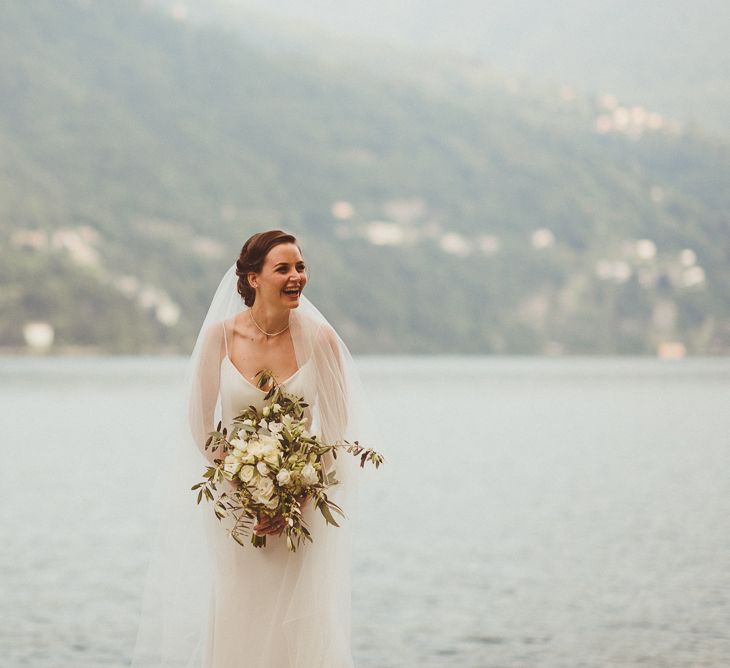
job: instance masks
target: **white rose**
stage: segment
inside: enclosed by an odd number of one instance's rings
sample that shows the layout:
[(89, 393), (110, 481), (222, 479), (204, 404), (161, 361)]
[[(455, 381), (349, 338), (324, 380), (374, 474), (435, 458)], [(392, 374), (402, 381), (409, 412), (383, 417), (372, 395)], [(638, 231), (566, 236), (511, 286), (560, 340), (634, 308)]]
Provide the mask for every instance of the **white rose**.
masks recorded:
[(276, 496), (272, 496), (270, 500), (269, 501), (265, 503), (266, 507), (273, 510), (274, 509), (278, 506), (279, 502), (279, 498)]
[(261, 461), (257, 463), (256, 468), (260, 475), (265, 476), (266, 476), (269, 470), (265, 462)]
[(238, 472), (241, 467), (242, 463), (240, 459), (231, 454), (230, 454), (225, 457), (224, 462), (224, 471), (229, 474), (234, 475)]
[(252, 498), (253, 502), (258, 503), (265, 505), (269, 501), (269, 497), (264, 496), (256, 489), (252, 491)]
[(272, 480), (267, 477), (263, 477), (256, 482), (256, 486), (255, 490), (257, 495), (261, 498), (268, 500), (272, 495), (274, 491), (274, 485)]
[(269, 444), (262, 444), (257, 455), (261, 458), (265, 458), (269, 456), (273, 453), (277, 452), (276, 448), (273, 447)]
[(260, 456), (273, 465), (278, 462), (279, 455), (281, 451), (279, 441), (276, 439), (269, 437), (266, 441), (262, 441)]
[(246, 465), (241, 468), (239, 473), (239, 477), (241, 481), (245, 483), (249, 483), (252, 479), (254, 475), (254, 467), (250, 465)]
[(283, 468), (278, 471), (276, 478), (279, 484), (283, 486), (290, 484), (291, 480), (291, 474), (289, 470)]
[(316, 469), (314, 467), (311, 463), (307, 463), (302, 469), (301, 474), (303, 482), (307, 485), (311, 485), (316, 484), (319, 480)]
[(247, 442), (243, 439), (241, 437), (237, 437), (233, 439), (229, 442), (234, 446), (234, 448), (241, 450), (245, 450), (247, 446)]
[(278, 439), (272, 436), (266, 435), (262, 435), (259, 437), (259, 441), (264, 449), (270, 448), (279, 449), (279, 444)]

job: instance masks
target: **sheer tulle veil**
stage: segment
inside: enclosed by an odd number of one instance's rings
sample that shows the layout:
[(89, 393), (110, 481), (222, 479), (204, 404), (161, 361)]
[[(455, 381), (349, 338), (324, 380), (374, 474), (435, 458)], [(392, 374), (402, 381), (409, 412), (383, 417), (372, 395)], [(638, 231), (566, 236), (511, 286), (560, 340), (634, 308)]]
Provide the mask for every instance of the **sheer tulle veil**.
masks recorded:
[[(187, 365), (179, 397), (179, 409), (167, 431), (169, 438), (155, 450), (140, 449), (140, 466), (160, 466), (150, 493), (149, 519), (154, 525), (148, 568), (142, 596), (142, 607), (131, 668), (214, 668), (205, 664), (209, 607), (213, 590), (215, 564), (206, 537), (206, 523), (217, 522), (210, 503), (196, 504), (196, 492), (191, 490), (214, 456), (203, 448), (209, 432), (216, 428), (220, 419), (219, 379), (224, 352), (221, 322), (248, 308), (237, 291), (235, 262), (226, 272), (216, 290)], [(283, 629), (267, 629), (267, 621), (252, 616), (251, 624), (260, 625), (262, 634), (274, 633), (275, 642), (287, 643), (290, 667), (352, 666), (350, 580), (353, 526), (357, 515), (358, 485), (371, 467), (360, 468), (359, 459), (343, 451), (334, 462), (340, 484), (332, 487), (328, 495), (345, 510), (346, 518), (335, 515), (340, 527), (327, 526), (318, 510), (312, 517), (313, 543), (303, 543), (291, 557), (302, 562), (289, 599)], [(302, 294), (299, 306), (291, 311), (289, 321), (298, 367), (311, 362), (316, 376), (316, 396), (304, 398), (311, 406), (312, 428), (326, 443), (344, 439), (383, 451), (356, 365), (344, 342), (310, 300)], [(246, 665), (246, 648), (241, 647), (242, 665)], [(238, 549), (264, 549), (247, 545)]]

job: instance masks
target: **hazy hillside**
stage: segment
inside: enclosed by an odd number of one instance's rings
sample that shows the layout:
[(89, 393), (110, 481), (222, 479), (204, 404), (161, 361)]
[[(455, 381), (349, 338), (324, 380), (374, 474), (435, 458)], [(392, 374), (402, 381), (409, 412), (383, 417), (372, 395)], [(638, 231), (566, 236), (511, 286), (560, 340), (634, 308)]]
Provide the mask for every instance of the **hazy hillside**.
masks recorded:
[(188, 350), (215, 285), (252, 231), (278, 225), (299, 234), (312, 269), (309, 293), (343, 332), (355, 351), (613, 353), (654, 353), (661, 342), (680, 340), (695, 354), (730, 351), (728, 232), (730, 149), (674, 125), (650, 109), (624, 106), (621, 100), (595, 100), (574, 91), (515, 91), (468, 77), (434, 76), (405, 81), (251, 48), (231, 33), (196, 29), (140, 5), (119, 0), (99, 3), (48, 1), (0, 6), (0, 346), (18, 346), (50, 324), (57, 346), (85, 345), (117, 351)]
[[(728, 136), (727, 120), (730, 115), (730, 5), (720, 0), (637, 2), (626, 0), (595, 0), (586, 3), (573, 0), (454, 0), (448, 3), (414, 2), (407, 0), (378, 0), (365, 3), (357, 0), (312, 0), (306, 3), (291, 0), (163, 0), (180, 8), (188, 8), (191, 18), (239, 17), (240, 28), (246, 31), (251, 20), (242, 12), (254, 10), (263, 16), (283, 19), (281, 26), (303, 34), (317, 27), (342, 36), (365, 37), (396, 45), (476, 55), (504, 74), (574, 86), (583, 90), (616, 94), (631, 104), (646, 104), (666, 115), (696, 123)], [(378, 59), (377, 54), (367, 54), (368, 58)]]

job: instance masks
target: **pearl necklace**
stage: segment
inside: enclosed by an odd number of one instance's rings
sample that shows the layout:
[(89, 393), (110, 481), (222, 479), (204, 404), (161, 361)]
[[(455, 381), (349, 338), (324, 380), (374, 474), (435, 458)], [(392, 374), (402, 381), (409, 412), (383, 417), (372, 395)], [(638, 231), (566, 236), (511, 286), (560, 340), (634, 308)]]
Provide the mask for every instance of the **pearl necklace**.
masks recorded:
[(283, 329), (278, 332), (274, 333), (268, 333), (262, 328), (258, 324), (253, 316), (251, 308), (249, 312), (251, 319), (257, 328), (268, 337), (277, 336), (285, 331), (289, 328), (289, 324)]

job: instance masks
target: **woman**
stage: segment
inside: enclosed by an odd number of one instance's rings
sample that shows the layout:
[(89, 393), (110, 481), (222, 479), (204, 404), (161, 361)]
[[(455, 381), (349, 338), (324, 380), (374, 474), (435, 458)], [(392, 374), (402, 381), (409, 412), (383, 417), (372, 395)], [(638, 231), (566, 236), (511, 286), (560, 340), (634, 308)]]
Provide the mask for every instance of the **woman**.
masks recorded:
[(218, 520), (207, 503), (196, 504), (191, 487), (220, 453), (204, 449), (208, 434), (221, 421), (225, 426), (249, 404), (261, 408), (267, 388), (258, 385), (261, 370), (268, 370), (287, 392), (305, 397), (311, 430), (327, 443), (345, 439), (378, 449), (356, 367), (346, 346), (319, 311), (301, 293), (307, 283), (307, 270), (295, 237), (278, 229), (253, 235), (244, 245), (236, 263), (228, 270), (219, 285), (196, 342), (186, 377), (186, 415), (172, 454), (173, 462), (163, 470), (152, 501), (161, 521), (147, 578), (142, 615), (132, 666), (192, 666), (206, 668), (344, 668), (354, 665), (351, 654), (350, 569), (351, 530), (356, 507), (356, 485), (362, 472), (356, 459), (345, 452), (330, 462), (340, 482), (327, 493), (347, 514), (338, 527), (328, 526), (315, 506), (303, 500), (303, 515), (314, 538), (292, 553), (287, 548), (281, 518), (256, 523), (253, 530), (268, 537), (266, 547), (240, 546), (227, 534), (233, 519)]

